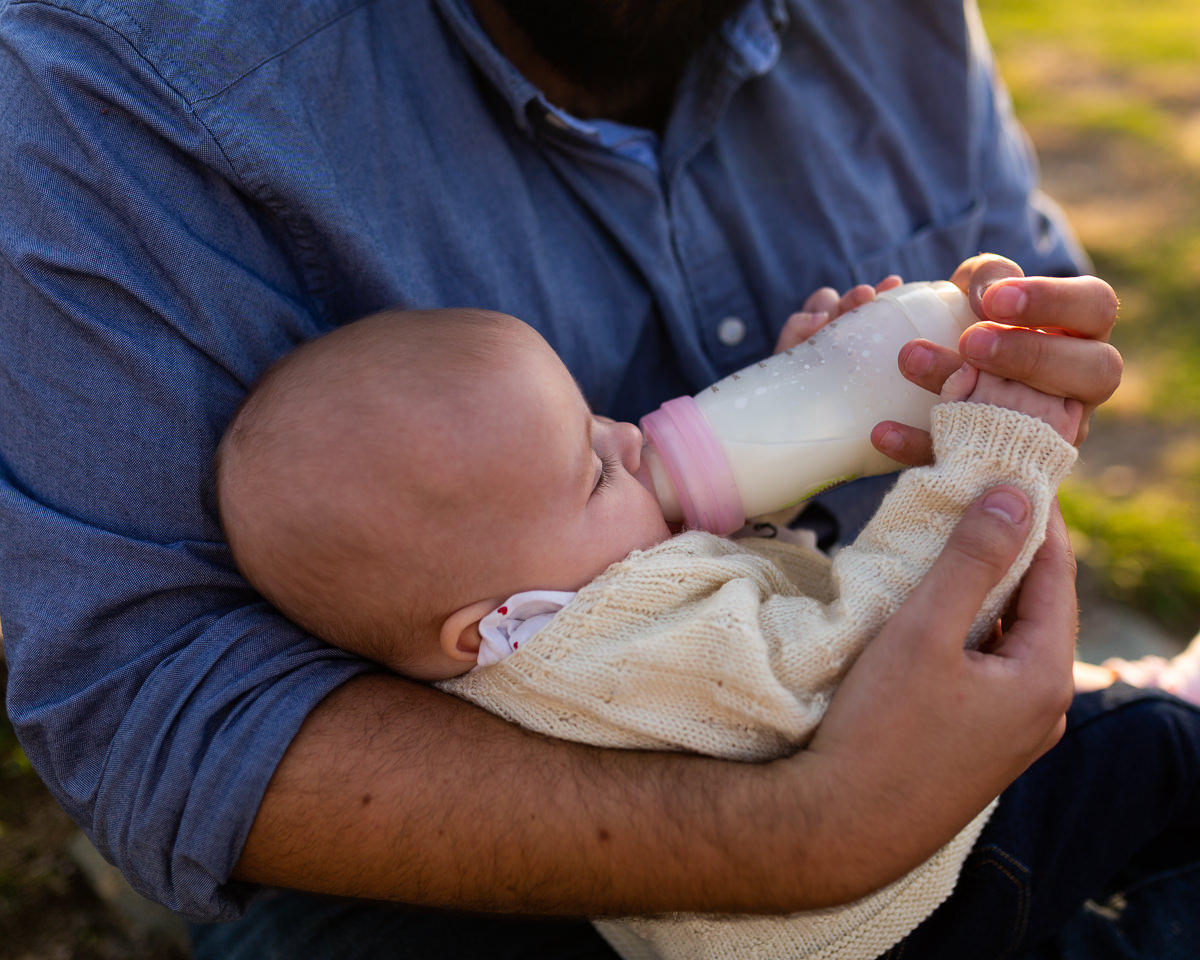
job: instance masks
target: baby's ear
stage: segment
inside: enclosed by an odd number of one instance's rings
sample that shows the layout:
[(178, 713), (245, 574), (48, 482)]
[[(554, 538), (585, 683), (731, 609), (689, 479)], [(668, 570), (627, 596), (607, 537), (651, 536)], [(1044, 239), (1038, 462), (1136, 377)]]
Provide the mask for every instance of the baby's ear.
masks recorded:
[(478, 629), (478, 622), (499, 605), (502, 600), (481, 600), (463, 607), (448, 616), (442, 625), (440, 633), (440, 647), (447, 657), (463, 662), (473, 662), (477, 660), (481, 639)]

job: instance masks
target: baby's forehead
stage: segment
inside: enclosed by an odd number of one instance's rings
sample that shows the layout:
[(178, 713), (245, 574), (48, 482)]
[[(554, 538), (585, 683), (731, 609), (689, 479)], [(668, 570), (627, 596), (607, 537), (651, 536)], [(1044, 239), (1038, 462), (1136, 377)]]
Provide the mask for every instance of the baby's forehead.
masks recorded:
[(515, 345), (496, 358), (483, 375), (461, 385), (459, 421), (448, 425), (449, 429), (469, 430), (476, 445), (491, 449), (496, 455), (545, 452), (546, 448), (567, 443), (574, 449), (582, 447), (591, 418), (590, 410), (573, 377), (550, 348), (540, 339)]
[(497, 321), (472, 327), (478, 336), (461, 350), (461, 337), (472, 334), (472, 328), (449, 330), (455, 338), (439, 345), (439, 330), (424, 329), (416, 349), (409, 351), (403, 321), (387, 333), (390, 342), (381, 350), (357, 350), (356, 365), (335, 379), (346, 403), (339, 419), (350, 433), (374, 438), (362, 456), (404, 452), (407, 468), (421, 470), (433, 464), (476, 472), (485, 466), (498, 483), (512, 458), (537, 456), (538, 446), (570, 435), (572, 444), (580, 447), (591, 415), (574, 379), (545, 340), (529, 326), (499, 314)]

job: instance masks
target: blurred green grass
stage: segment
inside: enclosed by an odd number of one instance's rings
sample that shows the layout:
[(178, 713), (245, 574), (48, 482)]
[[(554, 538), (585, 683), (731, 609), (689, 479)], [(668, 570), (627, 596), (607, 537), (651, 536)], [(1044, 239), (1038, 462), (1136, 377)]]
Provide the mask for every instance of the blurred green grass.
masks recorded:
[(1048, 191), (1062, 203), (1094, 261), (1096, 273), (1113, 284), (1122, 300), (1121, 318), (1112, 338), (1127, 360), (1125, 384), (1098, 415), (1080, 467), (1061, 497), (1081, 561), (1109, 596), (1136, 607), (1182, 638), (1200, 628), (1200, 331), (1200, 33), (1200, 16), (1194, 0), (1121, 0), (1102, 5), (1073, 0), (980, 0), (981, 10), (1018, 113), (1040, 153)]
[(1146, 65), (1178, 65), (1192, 70), (1200, 53), (1200, 24), (1194, 0), (1111, 0), (1107, 3), (1096, 3), (1092, 0), (980, 0), (980, 7), (992, 41), (1002, 59), (1019, 52), (1020, 45), (1030, 37), (1057, 47), (1065, 55), (1080, 56), (1114, 65), (1123, 65), (1137, 68)]

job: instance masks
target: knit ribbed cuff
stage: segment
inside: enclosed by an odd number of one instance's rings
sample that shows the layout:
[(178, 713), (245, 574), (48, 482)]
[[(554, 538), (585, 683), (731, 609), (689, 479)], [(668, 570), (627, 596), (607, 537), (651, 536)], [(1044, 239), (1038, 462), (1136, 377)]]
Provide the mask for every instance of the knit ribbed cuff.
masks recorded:
[(989, 404), (969, 402), (952, 402), (935, 405), (932, 416), (935, 457), (940, 461), (948, 454), (956, 458), (967, 457), (988, 464), (989, 470), (1008, 475), (1015, 480), (1026, 478), (1048, 482), (1055, 487), (1069, 474), (1078, 456), (1076, 448), (1064, 439), (1045, 421), (1014, 410)]

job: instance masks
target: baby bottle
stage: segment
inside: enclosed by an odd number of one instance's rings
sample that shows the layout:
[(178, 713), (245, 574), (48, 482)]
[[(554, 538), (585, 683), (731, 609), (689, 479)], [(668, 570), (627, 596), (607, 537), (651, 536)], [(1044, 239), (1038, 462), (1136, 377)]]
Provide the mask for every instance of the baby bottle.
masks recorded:
[(928, 429), (935, 395), (907, 381), (898, 371), (897, 356), (903, 344), (918, 337), (956, 348), (960, 333), (977, 320), (962, 292), (949, 281), (904, 284), (830, 322), (805, 343), (736, 372), (695, 395), (672, 399), (640, 420), (646, 443), (642, 462), (668, 521), (724, 535), (740, 528), (747, 519), (798, 503), (833, 485), (863, 476), (890, 472), (902, 466), (874, 449), (868, 437), (873, 426), (884, 418)]

